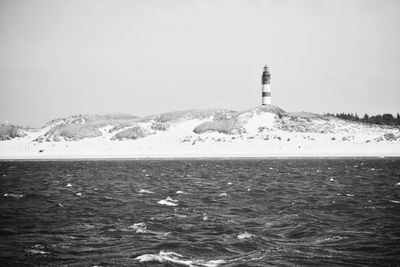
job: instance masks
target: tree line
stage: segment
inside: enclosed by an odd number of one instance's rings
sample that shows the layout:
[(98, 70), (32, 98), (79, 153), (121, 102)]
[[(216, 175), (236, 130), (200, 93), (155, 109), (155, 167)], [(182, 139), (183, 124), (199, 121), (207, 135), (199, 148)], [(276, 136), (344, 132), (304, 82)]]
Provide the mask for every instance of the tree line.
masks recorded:
[(329, 116), (331, 116), (346, 120), (361, 122), (376, 124), (383, 125), (389, 125), (400, 126), (400, 115), (398, 112), (396, 117), (391, 114), (387, 113), (380, 115), (380, 114), (372, 116), (366, 114), (362, 117), (359, 117), (357, 113), (335, 113), (337, 114), (331, 113), (324, 113), (324, 115)]

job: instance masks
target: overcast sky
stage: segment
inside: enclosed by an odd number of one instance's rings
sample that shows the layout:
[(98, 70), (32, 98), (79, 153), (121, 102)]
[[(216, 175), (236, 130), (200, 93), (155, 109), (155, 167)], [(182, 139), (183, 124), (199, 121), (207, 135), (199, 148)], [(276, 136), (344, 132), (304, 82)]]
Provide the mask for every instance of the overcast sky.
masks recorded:
[(0, 0), (0, 120), (24, 125), (39, 126), (51, 119), (82, 113), (125, 113), (143, 115), (187, 109), (220, 108), (244, 110), (261, 104), (261, 76), (263, 65), (268, 63), (271, 73), (272, 103), (288, 111), (377, 113), (400, 113), (400, 1), (380, 0), (272, 0), (268, 1), (244, 0), (112, 0)]

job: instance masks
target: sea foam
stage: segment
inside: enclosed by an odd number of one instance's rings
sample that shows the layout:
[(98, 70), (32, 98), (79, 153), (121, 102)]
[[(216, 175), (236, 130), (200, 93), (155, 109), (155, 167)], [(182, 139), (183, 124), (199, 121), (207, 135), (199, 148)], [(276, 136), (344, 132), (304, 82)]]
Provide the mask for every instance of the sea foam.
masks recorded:
[(159, 201), (156, 203), (163, 205), (172, 206), (176, 206), (179, 204), (175, 203), (179, 201), (173, 199), (169, 197), (166, 197), (168, 198)]
[(245, 239), (253, 237), (254, 236), (246, 231), (245, 232), (238, 235), (237, 238), (240, 239)]
[(154, 194), (154, 192), (149, 190), (144, 189), (141, 189), (137, 192), (140, 193), (145, 193), (150, 194)]
[(216, 267), (222, 264), (227, 262), (223, 260), (212, 260), (208, 261), (202, 260), (194, 260), (186, 259), (180, 254), (173, 252), (160, 251), (159, 254), (145, 254), (137, 257), (134, 259), (140, 262), (148, 262), (155, 261), (161, 263), (173, 263), (192, 267), (199, 266), (212, 267)]
[(5, 197), (19, 198), (23, 198), (25, 196), (22, 194), (11, 194), (5, 193), (4, 196)]
[(137, 233), (147, 233), (147, 227), (145, 223), (143, 222), (139, 223), (136, 223), (128, 227), (128, 229), (132, 229), (133, 230)]

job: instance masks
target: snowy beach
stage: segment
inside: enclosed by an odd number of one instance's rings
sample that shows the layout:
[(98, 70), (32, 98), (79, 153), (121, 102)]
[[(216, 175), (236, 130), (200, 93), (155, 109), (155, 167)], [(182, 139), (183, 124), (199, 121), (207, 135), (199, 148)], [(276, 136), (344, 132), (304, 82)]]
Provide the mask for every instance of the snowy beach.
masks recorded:
[[(0, 159), (51, 159), (96, 158), (144, 158), (231, 157), (375, 157), (400, 156), (400, 133), (399, 128), (351, 122), (330, 117), (306, 113), (289, 114), (272, 107), (268, 108), (258, 107), (244, 112), (223, 112), (224, 116), (221, 119), (221, 111), (211, 111), (201, 113), (192, 111), (177, 112), (146, 117), (117, 123), (113, 120), (88, 122), (88, 116), (82, 115), (58, 120), (42, 128), (35, 130), (24, 130), (24, 136), (0, 142)], [(89, 129), (101, 133), (93, 137), (82, 137), (81, 129)], [(75, 129), (71, 138), (71, 131), (65, 134), (67, 128)]]

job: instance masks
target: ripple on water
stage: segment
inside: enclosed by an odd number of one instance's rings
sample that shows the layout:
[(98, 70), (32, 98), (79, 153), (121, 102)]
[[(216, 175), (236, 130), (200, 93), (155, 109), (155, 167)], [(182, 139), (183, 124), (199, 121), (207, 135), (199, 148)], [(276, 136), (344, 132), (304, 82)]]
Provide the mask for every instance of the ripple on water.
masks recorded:
[[(400, 159), (363, 159), (363, 164), (357, 159), (258, 159), (253, 160), (144, 160), (13, 162), (1, 162), (0, 171), (1, 182), (0, 213), (0, 262), (16, 267), (31, 261), (36, 266), (56, 266), (65, 263), (72, 266), (133, 266), (137, 265), (146, 266), (228, 266), (359, 265), (400, 266), (399, 229), (400, 208), (399, 190)], [(9, 165), (16, 166), (10, 172)]]

